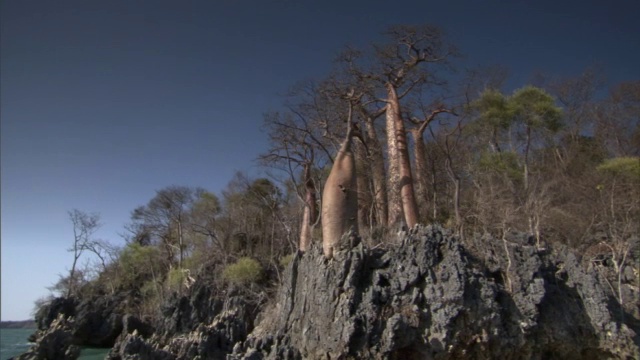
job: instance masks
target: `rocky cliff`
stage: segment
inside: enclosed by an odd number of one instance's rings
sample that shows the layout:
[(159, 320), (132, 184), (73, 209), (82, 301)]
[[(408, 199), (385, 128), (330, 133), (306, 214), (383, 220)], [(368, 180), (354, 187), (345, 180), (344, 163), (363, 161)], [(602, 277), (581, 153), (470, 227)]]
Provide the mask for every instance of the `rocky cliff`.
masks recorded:
[[(637, 277), (625, 280), (627, 307), (621, 307), (600, 272), (581, 264), (573, 253), (559, 249), (543, 252), (528, 243), (526, 237), (514, 236), (508, 239), (485, 239), (484, 244), (493, 244), (471, 254), (457, 239), (438, 227), (417, 227), (402, 236), (400, 243), (380, 248), (368, 248), (363, 244), (338, 252), (332, 260), (326, 260), (317, 246), (294, 258), (284, 273), (282, 283), (275, 298), (265, 304), (262, 296), (240, 288), (215, 288), (206, 276), (199, 276), (186, 295), (174, 298), (164, 307), (162, 321), (152, 326), (130, 316), (111, 322), (122, 329), (109, 356), (110, 359), (481, 359), (639, 359), (640, 329), (637, 318)], [(112, 318), (111, 311), (100, 311), (104, 319)], [(72, 325), (67, 333), (78, 334)], [(85, 319), (70, 323), (88, 323)], [(109, 330), (98, 333), (113, 335)]]
[[(295, 259), (289, 268), (276, 305), (269, 316), (256, 328), (245, 342), (235, 348), (231, 359), (484, 359), (638, 359), (638, 328), (629, 315), (624, 322), (620, 306), (605, 292), (599, 274), (585, 272), (572, 253), (547, 254), (522, 241), (505, 242), (505, 254), (487, 254), (485, 259), (473, 258), (454, 237), (447, 236), (437, 227), (417, 227), (403, 239), (401, 245), (384, 250), (371, 250), (360, 246), (337, 255), (334, 261), (325, 261), (317, 248)], [(509, 261), (500, 261), (508, 252)]]

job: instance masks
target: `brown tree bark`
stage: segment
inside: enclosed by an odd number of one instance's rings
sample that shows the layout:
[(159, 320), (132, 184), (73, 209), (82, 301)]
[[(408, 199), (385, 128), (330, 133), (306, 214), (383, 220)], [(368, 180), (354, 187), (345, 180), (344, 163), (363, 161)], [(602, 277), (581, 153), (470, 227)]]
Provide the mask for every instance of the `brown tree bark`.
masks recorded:
[(390, 100), (387, 104), (386, 120), (387, 153), (388, 167), (387, 190), (388, 206), (388, 224), (399, 224), (403, 219), (403, 213), (400, 195), (400, 189), (399, 148), (397, 143), (395, 115), (397, 111), (394, 111), (394, 105)]
[(453, 111), (446, 109), (441, 105), (437, 109), (431, 112), (427, 117), (422, 120), (419, 120), (414, 118), (410, 121), (417, 126), (410, 129), (410, 131), (414, 141), (414, 153), (415, 171), (414, 176), (416, 187), (417, 198), (419, 202), (425, 204), (423, 210), (427, 211), (429, 202), (427, 189), (429, 185), (428, 167), (428, 162), (426, 156), (426, 147), (424, 141), (424, 133), (428, 126), (435, 118), (439, 114), (445, 112), (453, 113)]
[(413, 154), (414, 152), (415, 174), (416, 196), (417, 202), (424, 205), (422, 210), (427, 211), (429, 202), (427, 189), (428, 187), (428, 163), (426, 157), (426, 147), (424, 143), (423, 134), (419, 127), (410, 129), (414, 143)]
[(316, 206), (317, 198), (314, 183), (311, 174), (311, 163), (306, 163), (304, 170), (305, 194), (305, 202), (302, 219), (300, 235), (299, 251), (305, 252), (310, 246), (312, 238), (312, 227), (317, 218), (317, 210)]
[(372, 202), (372, 197), (369, 191), (369, 182), (368, 169), (370, 168), (367, 157), (367, 153), (364, 147), (361, 143), (357, 142), (353, 144), (356, 167), (356, 182), (358, 201), (358, 225), (359, 227), (358, 232), (364, 227), (371, 224), (370, 217)]
[(404, 221), (408, 227), (412, 227), (418, 222), (418, 211), (414, 193), (410, 162), (408, 152), (407, 138), (404, 123), (400, 113), (400, 106), (398, 96), (395, 87), (388, 82), (386, 86), (388, 95), (387, 112), (387, 131), (392, 130), (393, 143), (389, 142), (389, 172), (390, 184), (389, 188), (390, 192), (394, 196), (399, 196), (399, 203), (396, 198), (393, 205), (390, 197), (390, 219), (397, 219), (397, 216), (404, 214)]

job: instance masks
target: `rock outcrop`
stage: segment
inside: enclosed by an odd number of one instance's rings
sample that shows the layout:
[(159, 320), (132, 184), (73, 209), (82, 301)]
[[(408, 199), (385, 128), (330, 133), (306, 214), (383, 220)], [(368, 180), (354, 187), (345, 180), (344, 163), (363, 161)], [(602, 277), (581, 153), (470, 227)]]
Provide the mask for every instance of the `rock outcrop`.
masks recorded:
[(74, 343), (85, 346), (98, 347), (111, 347), (120, 333), (122, 332), (123, 326), (122, 321), (123, 313), (121, 306), (124, 300), (124, 296), (113, 295), (107, 296), (98, 296), (80, 301), (76, 307), (75, 312), (75, 325), (73, 330)]
[[(404, 238), (401, 245), (385, 250), (368, 250), (361, 244), (355, 248), (338, 254), (333, 261), (326, 261), (317, 247), (294, 259), (287, 270), (277, 304), (244, 342), (235, 347), (230, 359), (592, 359), (634, 359), (639, 357), (638, 327), (618, 316), (620, 307), (606, 292), (597, 273), (586, 273), (570, 251), (554, 255), (539, 251), (525, 242), (505, 243), (505, 254), (488, 254), (486, 259), (475, 258), (465, 251), (457, 239), (446, 235), (440, 228), (417, 226)], [(510, 261), (499, 261), (507, 256)]]
[(14, 360), (70, 360), (77, 359), (80, 354), (80, 348), (74, 345), (72, 332), (74, 327), (74, 323), (72, 319), (67, 317), (63, 314), (59, 314), (58, 317), (50, 321), (48, 327), (43, 330), (39, 330), (35, 339), (36, 344), (25, 353), (11, 359)]
[(35, 319), (37, 330), (29, 339), (32, 343), (36, 340), (38, 332), (48, 330), (53, 321), (57, 319), (60, 315), (67, 317), (75, 316), (75, 308), (77, 304), (76, 299), (72, 298), (58, 297), (60, 298), (55, 298), (50, 302), (39, 309), (35, 315)]
[(125, 319), (125, 329), (108, 356), (110, 360), (131, 359), (158, 359), (162, 360), (185, 359), (224, 359), (233, 349), (234, 345), (245, 340), (252, 329), (261, 301), (247, 294), (246, 289), (236, 288), (220, 288), (211, 284), (215, 281), (206, 275), (214, 272), (203, 271), (189, 290), (182, 296), (175, 295), (162, 309), (162, 319), (153, 331), (145, 331), (130, 326), (131, 320)]
[[(116, 328), (122, 329), (108, 358), (113, 360), (138, 359), (226, 359), (231, 360), (290, 359), (639, 359), (640, 331), (635, 309), (623, 308), (617, 301), (601, 271), (583, 266), (572, 252), (560, 249), (541, 251), (523, 236), (513, 236), (508, 239), (484, 239), (473, 256), (458, 239), (437, 226), (417, 226), (401, 236), (402, 242), (382, 248), (367, 248), (364, 243), (355, 241), (335, 252), (332, 260), (326, 259), (319, 244), (294, 257), (283, 274), (283, 281), (275, 298), (265, 305), (266, 296), (250, 288), (220, 287), (209, 271), (203, 271), (188, 291), (169, 300), (162, 310), (161, 320), (152, 326), (130, 315), (114, 317), (119, 311), (110, 300), (91, 308), (97, 318), (91, 320), (81, 304), (58, 301), (51, 305), (64, 315), (49, 322), (53, 310), (45, 310), (38, 323), (49, 324), (43, 332), (56, 333), (56, 343), (65, 344), (49, 358), (56, 359), (61, 353), (73, 356), (72, 344), (80, 338), (77, 333), (80, 327), (105, 339), (112, 337)], [(637, 278), (625, 273), (626, 303), (638, 304)], [(51, 338), (40, 337), (38, 349), (51, 349)], [(106, 322), (108, 330), (99, 330), (101, 321)]]
[[(34, 342), (35, 346), (24, 355), (29, 355), (24, 359), (64, 359), (72, 357), (78, 346), (105, 347), (112, 347), (116, 339), (123, 331), (122, 314), (122, 302), (123, 296), (115, 295), (92, 296), (81, 300), (74, 298), (66, 298), (62, 297), (53, 299), (49, 304), (42, 306), (36, 314), (35, 319), (37, 326), (36, 332), (29, 337), (29, 341)], [(67, 352), (67, 348), (72, 349)]]

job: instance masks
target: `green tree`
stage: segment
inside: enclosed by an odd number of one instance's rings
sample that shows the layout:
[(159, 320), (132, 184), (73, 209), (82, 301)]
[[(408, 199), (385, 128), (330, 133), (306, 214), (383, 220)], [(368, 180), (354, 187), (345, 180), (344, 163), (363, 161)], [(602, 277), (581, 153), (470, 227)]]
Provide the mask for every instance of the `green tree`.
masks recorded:
[(148, 239), (143, 242), (156, 241), (164, 246), (169, 267), (173, 264), (177, 254), (178, 268), (183, 268), (183, 264), (186, 245), (186, 236), (192, 207), (197, 198), (197, 193), (202, 190), (181, 186), (170, 186), (157, 191), (155, 196), (151, 199), (147, 205), (136, 208), (133, 212), (131, 229), (137, 239)]
[(222, 210), (222, 206), (218, 197), (214, 194), (205, 190), (201, 190), (197, 192), (196, 198), (192, 206), (189, 218), (190, 226), (193, 233), (194, 240), (194, 244), (197, 248), (191, 256), (206, 256), (207, 250), (210, 243), (217, 249), (217, 253), (221, 255), (224, 262), (229, 254), (224, 240), (220, 235), (220, 226), (218, 218)]
[(557, 133), (562, 127), (562, 110), (556, 106), (553, 97), (542, 89), (530, 85), (515, 91), (508, 101), (508, 107), (515, 118), (515, 124), (520, 128), (521, 132), (519, 135), (524, 141), (523, 155), (524, 189), (527, 190), (529, 186), (530, 160), (530, 153), (536, 139), (540, 139), (547, 135)]

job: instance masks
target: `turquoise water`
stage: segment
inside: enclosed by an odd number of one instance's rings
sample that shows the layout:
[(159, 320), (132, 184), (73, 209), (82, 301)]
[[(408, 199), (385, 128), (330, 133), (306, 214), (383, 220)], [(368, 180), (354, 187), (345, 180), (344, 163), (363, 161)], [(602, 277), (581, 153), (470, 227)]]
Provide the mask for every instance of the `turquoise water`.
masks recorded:
[(9, 358), (20, 354), (26, 351), (31, 345), (27, 339), (36, 329), (0, 329), (0, 359), (5, 360)]
[[(0, 360), (5, 360), (27, 351), (32, 344), (28, 343), (27, 339), (34, 331), (34, 329), (0, 329)], [(94, 348), (83, 348), (79, 359), (84, 360), (100, 360), (104, 359), (110, 349)]]
[(109, 353), (110, 349), (98, 348), (82, 348), (80, 357), (78, 358), (81, 360), (103, 360), (108, 353)]

